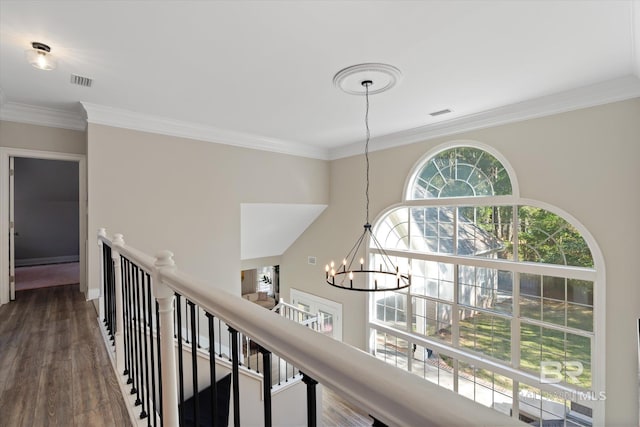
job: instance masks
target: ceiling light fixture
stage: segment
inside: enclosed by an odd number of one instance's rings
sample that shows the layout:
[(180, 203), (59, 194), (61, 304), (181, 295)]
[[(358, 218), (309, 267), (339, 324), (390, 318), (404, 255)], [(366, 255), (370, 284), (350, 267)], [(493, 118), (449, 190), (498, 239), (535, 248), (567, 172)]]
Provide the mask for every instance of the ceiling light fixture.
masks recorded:
[(51, 53), (51, 49), (48, 45), (38, 42), (31, 42), (32, 49), (26, 50), (26, 54), (27, 60), (32, 66), (38, 69), (47, 71), (55, 69), (57, 65), (55, 58)]
[[(365, 121), (366, 139), (364, 154), (365, 158), (366, 172), (365, 181), (366, 219), (364, 230), (350, 251), (343, 259), (342, 264), (337, 266), (334, 260), (325, 266), (325, 277), (328, 284), (335, 287), (348, 290), (367, 292), (386, 291), (403, 289), (411, 286), (411, 271), (401, 272), (383, 248), (372, 231), (372, 227), (369, 221), (369, 189), (370, 185), (369, 174), (370, 169), (369, 160), (369, 144), (370, 140), (369, 117), (369, 95), (382, 92), (392, 87), (399, 81), (400, 73), (397, 68), (384, 64), (361, 64), (341, 70), (334, 78), (334, 84), (339, 88), (348, 93), (360, 95), (365, 95), (366, 103)], [(373, 262), (373, 268), (365, 267), (365, 263), (363, 242), (370, 245), (376, 255)], [(383, 83), (374, 84), (374, 78)]]

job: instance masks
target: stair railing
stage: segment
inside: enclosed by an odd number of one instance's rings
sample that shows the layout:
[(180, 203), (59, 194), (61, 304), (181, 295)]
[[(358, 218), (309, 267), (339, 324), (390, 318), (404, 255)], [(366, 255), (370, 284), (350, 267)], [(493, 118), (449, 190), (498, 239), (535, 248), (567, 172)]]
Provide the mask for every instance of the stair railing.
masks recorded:
[(313, 314), (295, 306), (285, 302), (281, 297), (279, 301), (272, 311), (279, 313), (281, 316), (308, 327), (316, 331), (319, 331), (320, 325), (320, 318), (319, 314)]
[[(153, 258), (125, 244), (121, 234), (110, 239), (102, 228), (98, 239), (104, 253), (102, 272), (104, 300), (109, 299), (104, 314), (113, 334), (118, 374), (131, 375), (132, 393), (140, 393), (141, 416), (150, 427), (159, 419), (161, 425), (171, 427), (187, 424), (183, 408), (185, 379), (181, 372), (185, 363), (181, 347), (176, 351), (175, 336), (180, 347), (184, 343), (182, 322), (189, 318), (190, 325), (196, 325), (198, 310), (202, 310), (208, 320), (208, 350), (210, 354), (210, 385), (216, 384), (215, 365), (216, 320), (218, 329), (225, 323), (229, 331), (232, 368), (233, 424), (240, 427), (239, 378), (241, 335), (250, 337), (259, 347), (265, 366), (270, 366), (271, 353), (278, 354), (300, 370), (307, 389), (307, 425), (315, 427), (318, 419), (316, 387), (318, 383), (328, 387), (369, 413), (376, 425), (410, 426), (487, 425), (523, 425), (519, 421), (477, 404), (451, 391), (443, 389), (405, 371), (399, 370), (360, 350), (313, 331), (308, 327), (288, 320), (244, 299), (177, 270), (170, 251), (163, 251)], [(199, 329), (193, 326), (189, 329), (192, 359), (192, 392), (197, 397), (199, 385), (197, 357), (199, 340)], [(264, 426), (272, 426), (271, 389), (270, 371), (264, 370)], [(158, 364), (153, 368), (157, 374), (147, 372), (146, 361), (150, 360), (150, 347), (155, 349)], [(193, 412), (195, 425), (199, 425), (198, 398)], [(158, 379), (158, 390), (149, 392), (152, 378)], [(155, 298), (155, 314), (145, 316), (144, 308), (152, 308)], [(109, 247), (114, 269), (110, 266), (105, 246)], [(181, 300), (186, 301), (187, 313), (183, 313)], [(150, 411), (157, 411), (160, 417), (148, 416)], [(142, 338), (146, 334), (154, 339)]]

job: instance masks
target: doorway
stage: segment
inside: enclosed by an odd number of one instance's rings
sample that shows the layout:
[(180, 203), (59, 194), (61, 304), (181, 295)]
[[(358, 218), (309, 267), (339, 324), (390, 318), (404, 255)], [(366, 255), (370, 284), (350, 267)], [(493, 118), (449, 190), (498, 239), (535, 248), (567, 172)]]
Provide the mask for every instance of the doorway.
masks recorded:
[(26, 287), (42, 287), (59, 284), (79, 283), (80, 290), (86, 294), (86, 157), (82, 155), (4, 148), (0, 148), (1, 171), (0, 179), (0, 228), (0, 304), (4, 304), (15, 297), (15, 290), (20, 288), (20, 281), (37, 280)]
[(13, 157), (14, 244), (15, 252), (15, 291), (17, 291), (72, 284), (79, 284), (79, 193), (78, 162), (59, 160)]
[(291, 305), (310, 313), (317, 314), (319, 318), (320, 332), (337, 340), (342, 342), (342, 304), (334, 301), (330, 300), (292, 288), (290, 291)]

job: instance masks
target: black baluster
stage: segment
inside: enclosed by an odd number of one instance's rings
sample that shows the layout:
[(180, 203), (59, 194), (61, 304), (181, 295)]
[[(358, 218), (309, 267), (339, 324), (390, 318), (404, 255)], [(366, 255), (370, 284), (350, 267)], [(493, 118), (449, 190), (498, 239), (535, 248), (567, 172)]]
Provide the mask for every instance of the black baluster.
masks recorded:
[(228, 325), (228, 329), (231, 336), (232, 369), (232, 382), (234, 409), (234, 427), (240, 427), (240, 412), (239, 389), (239, 381), (238, 338), (238, 332)]
[(215, 339), (214, 316), (207, 312), (205, 313), (208, 319), (209, 335), (209, 345), (210, 367), (211, 400), (210, 404), (211, 406), (211, 418), (213, 426), (217, 426), (217, 384), (215, 354)]
[(386, 424), (382, 422), (376, 418), (370, 415), (368, 416), (370, 417), (374, 420), (372, 424), (372, 427), (388, 427), (387, 424)]
[[(190, 325), (190, 316), (186, 313), (185, 316), (185, 325), (186, 329), (184, 337), (186, 345), (190, 343), (189, 339), (191, 334), (190, 331), (192, 329), (192, 325)], [(187, 311), (187, 307), (188, 301), (185, 297), (185, 312), (188, 312)]]
[(151, 280), (149, 274), (147, 274), (147, 302), (148, 314), (149, 343), (150, 351), (151, 373), (151, 392), (153, 407), (153, 411), (150, 411), (150, 414), (153, 419), (153, 423), (154, 427), (157, 425), (157, 419), (156, 414), (157, 414), (156, 391), (156, 377), (153, 334), (153, 322), (151, 290)]
[(176, 293), (176, 308), (177, 330), (178, 350), (178, 354), (179, 396), (179, 417), (180, 425), (183, 425), (184, 389), (183, 366), (183, 344), (182, 335), (181, 296)]
[(136, 378), (138, 375), (138, 360), (137, 353), (138, 343), (137, 336), (135, 332), (135, 320), (136, 316), (135, 297), (135, 279), (133, 275), (133, 264), (128, 260), (129, 266), (129, 287), (130, 291), (129, 298), (129, 306), (131, 309), (131, 317), (129, 325), (129, 332), (131, 335), (131, 361), (131, 394), (135, 394), (138, 392), (136, 382)]
[(112, 334), (111, 323), (111, 291), (110, 268), (110, 264), (113, 262), (110, 258), (110, 246), (104, 246), (104, 261), (105, 281), (106, 279), (105, 288), (105, 317), (107, 330), (110, 338)]
[(121, 255), (120, 259), (121, 269), (122, 295), (122, 302), (123, 320), (123, 324), (121, 328), (123, 336), (123, 342), (124, 346), (123, 350), (124, 362), (124, 368), (123, 375), (128, 375), (129, 373), (128, 343), (128, 336), (127, 329), (126, 325), (128, 324), (128, 308), (126, 302), (127, 289), (126, 274), (126, 266), (124, 258)]
[(173, 312), (174, 330), (174, 338), (177, 339), (177, 333), (178, 329), (177, 322), (177, 305), (179, 301), (176, 299), (177, 300), (173, 303), (176, 304), (176, 310), (175, 308)]
[(191, 348), (192, 358), (192, 379), (194, 402), (194, 422), (195, 426), (200, 426), (199, 407), (199, 399), (197, 365), (197, 344), (196, 329), (194, 328), (196, 315), (196, 307), (194, 303), (190, 301), (187, 301), (190, 309), (191, 325), (192, 325), (191, 332), (192, 344)]
[(218, 321), (218, 341), (219, 357), (223, 358), (222, 357), (222, 345), (221, 340), (222, 336), (221, 331), (221, 322), (219, 318)]
[(199, 318), (200, 320), (199, 311), (200, 311), (199, 306), (196, 306), (196, 322), (197, 328), (196, 326), (197, 335), (196, 333), (197, 343), (197, 347), (200, 348), (201, 348), (200, 339), (200, 323)]
[[(140, 272), (139, 267), (135, 264), (133, 264), (135, 273), (135, 301), (136, 315), (135, 326), (137, 334), (137, 360), (138, 366), (136, 379), (138, 391), (135, 406), (141, 405), (144, 398), (144, 393), (143, 380), (144, 374), (142, 357), (143, 353), (141, 327), (140, 328), (141, 320), (141, 311), (140, 288)], [(141, 413), (141, 417), (144, 412), (144, 408)]]
[(107, 327), (107, 313), (108, 313), (107, 309), (108, 305), (107, 300), (108, 296), (107, 283), (108, 283), (107, 278), (107, 270), (106, 255), (107, 247), (106, 243), (103, 243), (102, 260), (103, 271), (102, 272), (102, 288), (104, 297), (103, 298), (103, 322)]
[[(144, 378), (143, 399), (142, 411), (140, 415), (140, 419), (148, 418), (150, 405), (149, 380), (149, 361), (148, 346), (147, 325), (148, 321), (147, 316), (147, 297), (146, 292), (148, 288), (148, 282), (145, 280), (149, 277), (145, 272), (141, 270), (142, 278), (141, 290), (142, 296), (142, 317), (139, 326), (143, 331), (142, 335), (144, 342)], [(147, 420), (147, 425), (150, 426), (150, 419)], [(146, 401), (144, 398), (146, 391)]]
[(303, 373), (303, 377), (302, 381), (307, 385), (307, 427), (316, 427), (317, 422), (316, 405), (316, 385), (319, 383), (310, 377)]
[(135, 383), (134, 379), (137, 374), (136, 360), (135, 355), (135, 335), (133, 329), (135, 313), (133, 303), (133, 282), (131, 262), (127, 259), (126, 261), (127, 265), (128, 289), (128, 297), (129, 317), (128, 326), (130, 346), (130, 374), (127, 383), (132, 385), (130, 394), (136, 393)]
[(162, 370), (161, 366), (161, 343), (160, 336), (161, 332), (159, 318), (159, 305), (157, 301), (156, 302), (156, 340), (158, 359), (158, 399), (159, 405), (160, 425), (163, 426), (164, 425), (162, 416), (163, 410), (163, 405), (162, 400), (163, 396), (162, 389), (162, 383), (161, 374)]
[(115, 339), (114, 316), (115, 312), (114, 289), (114, 270), (113, 261), (111, 258), (112, 253), (109, 247), (108, 265), (109, 299), (108, 297), (109, 305), (109, 326), (110, 338), (112, 342), (112, 345), (115, 345)]
[(242, 349), (243, 351), (240, 353), (244, 353), (244, 358), (248, 369), (251, 370), (251, 339), (247, 336), (243, 334), (242, 337), (243, 337), (242, 342), (242, 344), (244, 348), (246, 345), (246, 350)]
[(116, 328), (115, 315), (116, 311), (115, 302), (115, 270), (113, 261), (111, 257), (112, 255), (111, 248), (109, 251), (109, 272), (110, 290), (110, 294), (109, 296), (111, 304), (110, 317), (110, 325), (111, 337), (112, 345), (115, 346), (115, 336)]
[(110, 247), (104, 244), (103, 249), (103, 254), (104, 292), (105, 292), (104, 299), (104, 319), (107, 330), (110, 334), (109, 316), (110, 304), (109, 275), (109, 269), (108, 252)]
[(271, 374), (271, 352), (267, 350), (261, 346), (258, 347), (259, 351), (262, 355), (263, 363), (263, 383), (264, 405), (264, 427), (271, 427), (272, 425), (271, 391), (271, 385), (272, 381)]
[(281, 359), (278, 355), (278, 385), (282, 384), (281, 383), (281, 376), (282, 378), (281, 371)]

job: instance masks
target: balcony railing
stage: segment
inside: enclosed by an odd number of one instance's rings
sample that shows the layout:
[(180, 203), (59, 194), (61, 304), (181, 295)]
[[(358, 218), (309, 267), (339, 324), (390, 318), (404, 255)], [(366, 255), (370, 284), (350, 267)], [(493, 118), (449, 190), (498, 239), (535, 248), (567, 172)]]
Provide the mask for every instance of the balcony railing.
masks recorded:
[[(113, 349), (117, 374), (125, 376), (139, 418), (149, 426), (200, 425), (205, 419), (216, 420), (216, 360), (227, 359), (231, 364), (231, 385), (233, 426), (241, 426), (239, 369), (251, 370), (263, 376), (263, 425), (273, 425), (272, 394), (282, 382), (300, 376), (307, 389), (307, 425), (316, 426), (318, 422), (316, 387), (318, 383), (328, 387), (369, 413), (378, 425), (402, 426), (523, 425), (517, 421), (388, 365), (364, 352), (316, 332), (312, 328), (313, 318), (289, 319), (301, 315), (286, 307), (280, 315), (179, 271), (175, 265), (170, 252), (164, 250), (154, 258), (125, 244), (121, 234), (110, 239), (102, 228), (98, 239), (101, 246), (102, 296), (101, 312), (109, 335), (113, 337)], [(210, 387), (211, 413), (204, 414), (197, 397), (186, 414), (185, 394), (197, 395), (205, 387)], [(274, 366), (283, 367), (286, 373), (273, 379)], [(209, 357), (208, 367), (197, 361), (204, 354)], [(203, 367), (209, 372), (203, 379)]]

